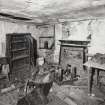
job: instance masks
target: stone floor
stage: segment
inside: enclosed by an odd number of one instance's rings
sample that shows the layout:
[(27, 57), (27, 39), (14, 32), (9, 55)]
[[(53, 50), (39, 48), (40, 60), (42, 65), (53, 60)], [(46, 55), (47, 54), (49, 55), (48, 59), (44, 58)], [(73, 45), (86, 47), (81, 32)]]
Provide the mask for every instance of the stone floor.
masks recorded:
[[(93, 92), (95, 95), (94, 97), (90, 96), (88, 96), (88, 86), (87, 82), (88, 84), (87, 77), (85, 76), (82, 78), (81, 78), (73, 83), (74, 84), (68, 82), (67, 84), (59, 85), (57, 83), (53, 83), (53, 85), (51, 89), (51, 92), (49, 94), (48, 99), (49, 97), (49, 101), (48, 105), (105, 105), (105, 86), (103, 85), (102, 84), (101, 88), (99, 88), (94, 85), (93, 88)], [(6, 93), (4, 94), (0, 94), (0, 105), (16, 105), (17, 101), (19, 98), (19, 90), (18, 88), (14, 90)]]
[(93, 93), (96, 95), (93, 97), (88, 95), (88, 84), (87, 77), (83, 77), (85, 78), (81, 78), (77, 81), (72, 84), (66, 85), (67, 84), (60, 86), (55, 83), (52, 88), (53, 92), (58, 97), (63, 101), (67, 103), (69, 105), (105, 105), (105, 86), (101, 86), (100, 88), (94, 85), (93, 88)]

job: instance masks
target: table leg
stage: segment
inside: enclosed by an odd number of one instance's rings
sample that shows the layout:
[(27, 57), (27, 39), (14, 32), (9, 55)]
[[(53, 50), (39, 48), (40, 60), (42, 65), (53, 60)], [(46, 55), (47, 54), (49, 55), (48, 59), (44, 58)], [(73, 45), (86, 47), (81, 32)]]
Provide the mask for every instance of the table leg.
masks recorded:
[(99, 71), (101, 70), (97, 69), (96, 70), (96, 83), (97, 87), (99, 83)]
[(92, 90), (93, 82), (93, 78), (95, 71), (95, 69), (93, 68), (88, 68), (88, 91), (90, 95), (92, 94)]

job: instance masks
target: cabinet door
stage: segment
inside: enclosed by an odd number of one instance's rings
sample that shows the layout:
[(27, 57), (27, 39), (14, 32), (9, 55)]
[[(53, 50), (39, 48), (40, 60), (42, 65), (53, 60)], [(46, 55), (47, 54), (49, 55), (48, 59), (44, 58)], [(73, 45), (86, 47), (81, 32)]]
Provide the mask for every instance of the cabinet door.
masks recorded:
[(66, 46), (62, 46), (61, 49), (60, 63), (62, 65), (63, 69), (66, 69), (66, 65), (68, 64), (71, 65), (72, 68), (75, 67), (77, 68), (77, 73), (80, 75), (83, 70), (83, 48), (77, 48), (79, 47), (75, 48), (77, 47), (72, 47), (68, 46), (70, 47)]
[(8, 46), (7, 50), (8, 48), (7, 53), (8, 58), (9, 56), (10, 71), (10, 80), (13, 81), (16, 79), (20, 80), (24, 80), (30, 77), (31, 76), (30, 61), (30, 41), (27, 36), (30, 36), (30, 34), (22, 34), (24, 33), (20, 34), (16, 34), (16, 33), (14, 34), (8, 34), (7, 37), (7, 46)]

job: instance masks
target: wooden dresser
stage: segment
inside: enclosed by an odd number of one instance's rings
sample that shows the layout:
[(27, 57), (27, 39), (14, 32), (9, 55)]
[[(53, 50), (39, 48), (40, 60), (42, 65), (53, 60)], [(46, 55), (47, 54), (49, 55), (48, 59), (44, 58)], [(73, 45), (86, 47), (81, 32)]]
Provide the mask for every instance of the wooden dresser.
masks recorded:
[(9, 60), (10, 70), (9, 77), (11, 81), (20, 80), (22, 81), (25, 80), (25, 79), (30, 77), (31, 75), (30, 60), (31, 60), (30, 55), (30, 42), (31, 44), (29, 37), (32, 35), (29, 33), (14, 33), (12, 34), (7, 34), (6, 39), (7, 44), (6, 45), (6, 56), (7, 56)]

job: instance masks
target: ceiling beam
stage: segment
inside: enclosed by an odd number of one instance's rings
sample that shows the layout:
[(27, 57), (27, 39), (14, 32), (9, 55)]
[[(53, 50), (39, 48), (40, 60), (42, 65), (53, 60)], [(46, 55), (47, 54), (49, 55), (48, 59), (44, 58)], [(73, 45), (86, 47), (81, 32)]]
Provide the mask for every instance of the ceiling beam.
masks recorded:
[(69, 19), (65, 19), (61, 18), (63, 19), (58, 19), (58, 22), (61, 23), (66, 22), (70, 22), (83, 21), (94, 20), (101, 19), (105, 19), (105, 16), (101, 17), (86, 17), (74, 19), (71, 19), (67, 18)]

